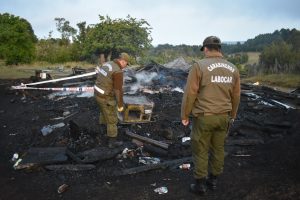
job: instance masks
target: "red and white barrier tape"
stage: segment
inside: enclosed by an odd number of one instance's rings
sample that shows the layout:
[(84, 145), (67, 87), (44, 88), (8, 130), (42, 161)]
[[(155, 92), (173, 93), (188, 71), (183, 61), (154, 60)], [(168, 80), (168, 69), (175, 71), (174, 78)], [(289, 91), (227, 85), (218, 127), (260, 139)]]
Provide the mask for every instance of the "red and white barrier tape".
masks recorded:
[(77, 92), (92, 92), (94, 91), (94, 87), (66, 87), (50, 88), (39, 88), (35, 87), (19, 86), (12, 86), (12, 89), (21, 90), (37, 90), (54, 91), (60, 91)]

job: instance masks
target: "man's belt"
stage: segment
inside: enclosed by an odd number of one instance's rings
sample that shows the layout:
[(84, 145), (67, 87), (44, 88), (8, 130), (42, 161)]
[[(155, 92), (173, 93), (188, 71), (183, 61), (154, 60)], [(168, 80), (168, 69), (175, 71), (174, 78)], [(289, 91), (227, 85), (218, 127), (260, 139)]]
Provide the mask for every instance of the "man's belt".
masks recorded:
[(209, 112), (205, 113), (199, 113), (198, 117), (199, 116), (204, 116), (217, 115), (229, 115), (229, 112), (219, 113), (212, 113)]

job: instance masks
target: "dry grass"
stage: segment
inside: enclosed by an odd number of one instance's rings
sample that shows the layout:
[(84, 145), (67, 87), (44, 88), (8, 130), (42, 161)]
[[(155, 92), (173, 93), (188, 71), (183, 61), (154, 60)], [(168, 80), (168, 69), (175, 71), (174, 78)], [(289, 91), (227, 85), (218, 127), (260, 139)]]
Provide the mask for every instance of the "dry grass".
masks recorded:
[(250, 83), (258, 82), (261, 84), (273, 86), (279, 86), (289, 88), (299, 88), (300, 86), (300, 74), (271, 74), (269, 75), (261, 75), (248, 78), (242, 80), (242, 82), (252, 82)]
[(259, 58), (260, 54), (259, 52), (247, 52), (248, 58), (248, 62), (245, 64), (250, 64), (251, 65), (255, 63), (257, 64), (259, 62)]
[[(61, 64), (50, 64), (46, 62), (37, 62), (30, 64), (25, 64), (14, 66), (16, 65), (6, 66), (5, 66), (3, 61), (0, 61), (0, 79), (11, 79), (28, 78), (35, 75), (35, 70), (53, 70), (50, 73), (52, 77), (61, 76), (66, 75), (72, 73), (72, 68), (77, 66), (78, 67), (86, 69), (95, 67), (94, 65), (84, 62), (69, 62)], [(64, 70), (63, 73), (59, 72), (59, 68), (61, 68), (62, 66)]]

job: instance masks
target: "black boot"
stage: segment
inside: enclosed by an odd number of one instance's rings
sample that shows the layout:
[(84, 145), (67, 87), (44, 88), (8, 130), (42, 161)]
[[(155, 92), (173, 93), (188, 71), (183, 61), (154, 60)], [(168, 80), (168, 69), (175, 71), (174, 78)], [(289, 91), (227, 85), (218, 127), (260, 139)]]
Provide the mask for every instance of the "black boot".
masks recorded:
[(196, 183), (195, 184), (191, 184), (190, 187), (190, 191), (197, 194), (203, 195), (207, 192), (206, 179), (207, 178), (204, 178), (200, 179), (196, 179)]
[(217, 187), (217, 176), (215, 176), (211, 174), (210, 176), (209, 174), (207, 181), (207, 185), (210, 189), (215, 190)]
[(119, 146), (123, 145), (123, 142), (121, 141), (117, 141), (116, 137), (109, 137), (108, 140), (108, 147), (111, 148), (119, 147)]

